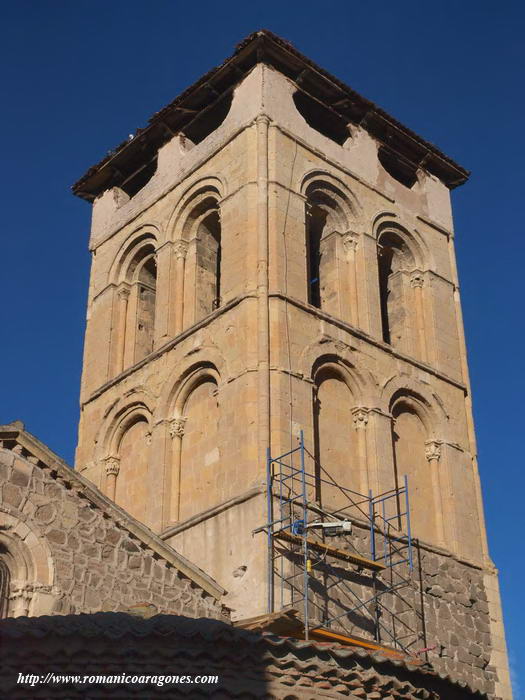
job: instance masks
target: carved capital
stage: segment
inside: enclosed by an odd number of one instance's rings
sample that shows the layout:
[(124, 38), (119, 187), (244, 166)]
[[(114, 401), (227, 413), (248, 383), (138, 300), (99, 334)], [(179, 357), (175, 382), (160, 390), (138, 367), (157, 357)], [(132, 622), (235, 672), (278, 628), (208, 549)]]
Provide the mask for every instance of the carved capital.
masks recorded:
[(424, 284), (424, 280), (423, 273), (419, 271), (414, 271), (411, 275), (410, 280), (410, 284), (412, 288), (422, 288)]
[(120, 300), (125, 301), (129, 298), (130, 292), (130, 290), (126, 287), (122, 287), (117, 291), (117, 295)]
[(26, 583), (25, 581), (13, 580), (11, 583), (9, 597), (15, 616), (27, 616), (33, 596), (35, 587), (31, 584)]
[(430, 462), (435, 461), (439, 461), (441, 456), (441, 441), (433, 440), (429, 440), (425, 442), (425, 451), (426, 459)]
[(118, 457), (108, 457), (105, 461), (105, 467), (106, 475), (108, 476), (112, 475), (116, 477), (118, 475), (120, 468), (120, 461)]
[(354, 426), (357, 429), (365, 429), (368, 422), (370, 410), (366, 408), (362, 407), (355, 407), (352, 411)]
[(349, 255), (357, 250), (358, 244), (358, 235), (353, 232), (348, 232), (343, 234), (342, 241), (344, 250), (347, 255)]
[(261, 123), (269, 125), (270, 124), (270, 120), (268, 116), (264, 114), (261, 114), (256, 117), (256, 123), (259, 124)]
[(183, 417), (172, 419), (169, 425), (169, 433), (172, 438), (182, 438), (184, 434), (185, 425), (187, 418)]
[(188, 243), (184, 240), (180, 239), (175, 241), (173, 246), (174, 254), (177, 259), (183, 259), (186, 257), (188, 249)]

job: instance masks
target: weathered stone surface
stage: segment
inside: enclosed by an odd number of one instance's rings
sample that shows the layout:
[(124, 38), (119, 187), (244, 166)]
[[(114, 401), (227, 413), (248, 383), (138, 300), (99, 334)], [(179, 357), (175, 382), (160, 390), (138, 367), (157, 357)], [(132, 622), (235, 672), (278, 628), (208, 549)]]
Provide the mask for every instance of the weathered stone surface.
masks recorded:
[(36, 510), (35, 517), (36, 519), (45, 523), (50, 523), (56, 516), (56, 511), (54, 505), (49, 503), (41, 506)]
[(6, 483), (3, 487), (2, 492), (2, 502), (15, 507), (19, 506), (22, 500), (22, 493), (20, 488), (10, 483)]
[(52, 529), (47, 531), (46, 536), (48, 540), (55, 544), (60, 545), (65, 544), (67, 538), (65, 532), (61, 530), (56, 529)]

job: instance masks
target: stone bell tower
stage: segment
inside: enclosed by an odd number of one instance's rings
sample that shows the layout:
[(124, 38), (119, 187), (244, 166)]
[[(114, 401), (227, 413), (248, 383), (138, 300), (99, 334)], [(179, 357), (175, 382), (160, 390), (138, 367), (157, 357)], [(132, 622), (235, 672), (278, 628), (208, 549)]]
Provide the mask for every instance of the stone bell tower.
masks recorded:
[(442, 672), (508, 699), (510, 694), (497, 574), (487, 552), (455, 258), (450, 190), (467, 181), (468, 173), (444, 154), (269, 32), (261, 31), (243, 41), (232, 56), (155, 115), (146, 126), (90, 170), (73, 188), (76, 195), (94, 203), (90, 245), (92, 256), (76, 467), (119, 504), (219, 581), (229, 591), (226, 601), (239, 619), (265, 612), (268, 586), (265, 537), (251, 533), (266, 521), (266, 453), (281, 454), (294, 445), (301, 428), (311, 453), (336, 482), (361, 493), (387, 491), (405, 474), (409, 480), (413, 533), (418, 542), (426, 624), (441, 651), (435, 663)]

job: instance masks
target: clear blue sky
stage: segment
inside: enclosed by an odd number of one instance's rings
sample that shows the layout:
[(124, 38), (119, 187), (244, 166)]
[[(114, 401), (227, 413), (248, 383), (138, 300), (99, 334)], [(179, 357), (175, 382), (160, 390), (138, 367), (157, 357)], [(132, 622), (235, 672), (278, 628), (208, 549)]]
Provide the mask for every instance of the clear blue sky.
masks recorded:
[(525, 698), (525, 645), (522, 585), (524, 571), (523, 520), (525, 489), (523, 436), (524, 258), (523, 216), (525, 17), (523, 3), (488, 0), (354, 3), (347, 0), (235, 2), (201, 0), (197, 2), (118, 0), (19, 0), (1, 3), (0, 20), (4, 30), (0, 46), (2, 73), (2, 256), (0, 288), (3, 317), (0, 347), (1, 384), (0, 423), (22, 418), (30, 430), (67, 460), (73, 461), (89, 260), (87, 245), (90, 222), (89, 205), (71, 195), (68, 187), (88, 168), (197, 78), (231, 54), (234, 45), (252, 31), (265, 27), (292, 41), (299, 49), (472, 171), (471, 181), (454, 192), (457, 251), (474, 397), (479, 453), (491, 552), (500, 572), (512, 665), (519, 675), (523, 666), (522, 693)]

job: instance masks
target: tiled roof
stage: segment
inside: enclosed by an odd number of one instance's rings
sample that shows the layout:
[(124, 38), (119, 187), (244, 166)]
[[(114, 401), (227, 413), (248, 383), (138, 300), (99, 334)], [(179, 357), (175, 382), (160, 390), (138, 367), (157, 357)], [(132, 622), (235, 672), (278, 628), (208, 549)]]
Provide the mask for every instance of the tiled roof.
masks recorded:
[[(159, 615), (145, 619), (122, 613), (98, 613), (64, 616), (7, 619), (0, 622), (0, 638), (9, 658), (9, 663), (14, 669), (37, 659), (42, 666), (54, 659), (68, 668), (64, 673), (71, 673), (71, 659), (85, 658), (87, 664), (104, 663), (108, 668), (114, 664), (125, 665), (124, 648), (130, 664), (137, 668), (142, 664), (189, 668), (194, 663), (205, 672), (224, 674), (224, 683), (243, 682), (243, 697), (267, 697), (259, 694), (246, 694), (250, 682), (255, 683), (255, 676), (291, 685), (315, 687), (334, 690), (333, 697), (345, 696), (353, 688), (368, 688), (389, 689), (390, 697), (437, 697), (448, 700), (475, 698), (483, 699), (485, 695), (434, 671), (430, 665), (411, 664), (409, 660), (394, 659), (377, 652), (334, 644), (291, 639), (239, 629), (220, 621), (208, 619), (191, 619), (179, 616)], [(236, 696), (232, 689), (231, 698)]]

